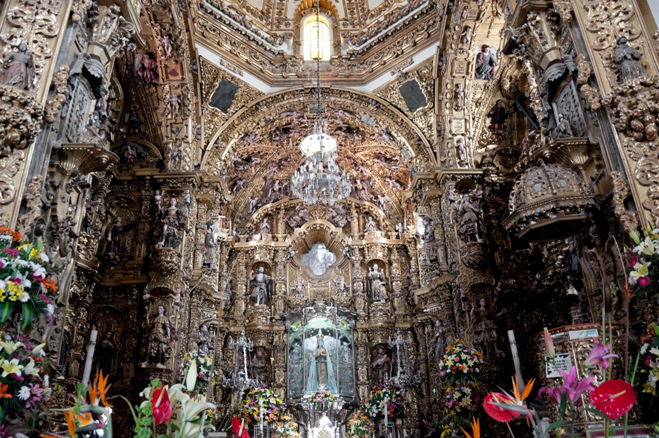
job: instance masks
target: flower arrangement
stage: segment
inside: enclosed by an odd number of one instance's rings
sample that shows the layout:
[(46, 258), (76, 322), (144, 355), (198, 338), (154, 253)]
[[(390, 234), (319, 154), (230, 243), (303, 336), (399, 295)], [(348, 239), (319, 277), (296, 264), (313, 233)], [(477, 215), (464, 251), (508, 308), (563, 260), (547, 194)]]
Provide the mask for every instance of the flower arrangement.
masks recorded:
[(372, 386), (370, 396), (364, 400), (364, 409), (371, 418), (376, 418), (380, 416), (384, 416), (385, 406), (388, 418), (393, 419), (404, 418), (407, 414), (407, 408), (401, 392), (398, 388), (391, 386)]
[(373, 436), (375, 433), (375, 429), (374, 425), (372, 421), (362, 410), (358, 410), (349, 418), (348, 423), (348, 436), (352, 438), (367, 438)]
[(12, 315), (20, 312), (21, 327), (22, 331), (29, 327), (35, 316), (45, 313), (49, 316), (53, 315), (55, 308), (55, 299), (57, 291), (57, 284), (53, 276), (53, 270), (49, 264), (49, 259), (43, 250), (42, 245), (22, 242), (22, 234), (5, 227), (0, 227), (0, 323), (6, 322)]
[(302, 397), (302, 401), (312, 404), (317, 409), (325, 407), (334, 403), (337, 399), (337, 395), (328, 391), (316, 391)]
[(642, 391), (657, 396), (657, 383), (659, 380), (659, 324), (655, 323), (650, 323), (647, 327), (647, 333), (641, 338), (642, 344), (640, 351), (641, 359), (641, 368), (639, 374), (644, 376), (647, 375), (642, 383)]
[(474, 374), (478, 374), (483, 363), (483, 357), (482, 353), (458, 341), (453, 344), (448, 346), (445, 353), (438, 362), (439, 374), (443, 377), (458, 379), (471, 378)]
[(478, 393), (478, 384), (475, 382), (468, 381), (447, 387), (444, 393), (444, 413), (445, 417), (460, 415), (464, 416), (465, 413), (470, 412), (474, 412), (478, 410), (481, 397)]
[[(51, 391), (48, 377), (41, 368), (44, 355), (43, 350), (44, 344), (33, 346), (25, 335), (19, 340), (6, 333), (1, 334), (3, 339), (0, 343), (0, 424), (4, 424), (18, 417), (22, 417), (26, 410), (32, 410), (38, 407), (43, 401), (47, 399)], [(5, 436), (4, 432), (0, 431), (0, 437)]]
[(193, 370), (192, 372), (196, 372), (197, 377), (195, 387), (193, 392), (198, 393), (205, 393), (207, 390), (209, 385), (214, 386), (219, 371), (213, 369), (213, 359), (208, 356), (200, 355), (196, 352), (189, 352), (184, 355), (184, 375)]
[(273, 425), (273, 434), (275, 438), (299, 438), (298, 425), (288, 413), (284, 413)]
[(285, 413), (286, 407), (283, 400), (277, 396), (270, 388), (257, 387), (250, 390), (246, 395), (242, 403), (242, 413), (248, 422), (253, 421), (260, 422), (262, 420), (268, 423), (274, 423), (280, 420), (281, 416)]
[(659, 276), (659, 228), (645, 228), (641, 234), (635, 232), (631, 233), (631, 237), (636, 246), (631, 249), (631, 253), (629, 259), (629, 284), (636, 292), (643, 293), (649, 292), (651, 296), (656, 295), (659, 291), (659, 286), (657, 280)]

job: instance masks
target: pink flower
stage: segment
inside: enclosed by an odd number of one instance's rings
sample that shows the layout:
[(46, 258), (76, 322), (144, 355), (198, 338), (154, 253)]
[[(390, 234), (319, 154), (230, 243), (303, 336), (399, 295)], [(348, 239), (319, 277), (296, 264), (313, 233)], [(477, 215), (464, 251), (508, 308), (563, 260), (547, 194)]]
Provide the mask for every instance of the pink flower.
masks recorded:
[(539, 394), (547, 393), (554, 404), (560, 404), (562, 397), (567, 397), (574, 405), (579, 406), (582, 402), (580, 398), (582, 394), (593, 389), (592, 382), (596, 379), (593, 377), (587, 377), (581, 380), (578, 379), (577, 374), (577, 369), (573, 366), (568, 374), (559, 370), (564, 379), (563, 384), (559, 387), (544, 387), (540, 389)]
[(644, 276), (638, 278), (638, 284), (643, 287), (646, 287), (650, 285), (651, 281), (650, 277), (646, 276)]
[(594, 345), (591, 350), (585, 364), (590, 367), (600, 367), (606, 370), (610, 365), (609, 359), (620, 357), (615, 354), (609, 353), (610, 349), (610, 346), (601, 344), (597, 339)]
[(629, 261), (629, 267), (632, 268), (635, 266), (638, 261), (638, 257), (634, 256), (632, 256)]
[(19, 256), (19, 252), (15, 249), (9, 248), (7, 249), (5, 249), (5, 253), (9, 255), (11, 255), (17, 257)]

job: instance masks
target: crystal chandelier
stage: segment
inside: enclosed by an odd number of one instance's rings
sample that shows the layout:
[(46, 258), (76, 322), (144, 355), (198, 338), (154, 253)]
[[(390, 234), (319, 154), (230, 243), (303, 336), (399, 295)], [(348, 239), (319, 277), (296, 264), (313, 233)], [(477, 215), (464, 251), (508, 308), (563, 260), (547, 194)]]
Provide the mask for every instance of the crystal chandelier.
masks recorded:
[[(316, 75), (317, 83), (316, 92), (317, 106), (316, 110), (317, 116), (312, 133), (303, 139), (300, 145), (300, 149), (305, 158), (303, 163), (293, 174), (291, 180), (291, 190), (293, 195), (303, 200), (305, 204), (323, 204), (332, 206), (336, 202), (348, 197), (352, 188), (348, 174), (337, 165), (337, 141), (326, 132), (326, 124), (322, 114), (320, 80), (320, 58), (319, 54), (316, 58)], [(316, 1), (316, 17), (319, 17), (319, 3)], [(318, 46), (320, 46), (320, 34), (317, 30)]]

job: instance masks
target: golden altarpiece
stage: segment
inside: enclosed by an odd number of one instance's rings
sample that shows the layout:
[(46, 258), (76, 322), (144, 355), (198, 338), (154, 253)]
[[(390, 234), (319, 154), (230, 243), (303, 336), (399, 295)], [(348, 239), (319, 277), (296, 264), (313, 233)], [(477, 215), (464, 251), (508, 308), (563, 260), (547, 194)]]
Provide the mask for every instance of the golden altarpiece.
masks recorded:
[[(240, 377), (270, 388), (290, 405), (305, 436), (325, 436), (301, 402), (304, 395), (323, 388), (342, 398), (333, 415), (332, 436), (345, 436), (347, 420), (377, 385), (397, 385), (407, 405), (406, 419), (385, 426), (377, 419), (377, 436), (425, 436), (444, 400), (447, 383), (437, 376), (437, 363), (446, 346), (458, 338), (484, 352), (483, 381), (505, 384), (515, 371), (507, 331), (514, 332), (523, 370), (535, 376), (540, 368), (542, 328), (599, 323), (603, 312), (612, 324), (657, 320), (656, 305), (629, 307), (620, 291), (625, 270), (614, 248), (635, 228), (656, 223), (659, 216), (658, 136), (659, 110), (659, 41), (651, 0), (439, 0), (435, 1), (147, 0), (3, 0), (0, 19), (0, 210), (6, 223), (45, 245), (47, 253), (61, 266), (57, 324), (44, 333), (58, 386), (70, 390), (82, 375), (92, 330), (98, 334), (93, 364), (110, 376), (114, 391), (135, 398), (149, 379), (177, 382), (185, 352), (198, 351), (210, 355), (221, 377), (207, 397), (229, 415), (239, 409)], [(298, 146), (311, 131), (320, 111), (339, 146), (337, 163), (350, 177), (350, 196), (331, 205), (310, 204), (292, 194), (291, 177), (305, 159)], [(305, 19), (319, 13), (323, 20), (329, 59), (319, 62), (319, 85), (315, 81), (316, 61), (304, 60)], [(130, 436), (130, 418), (126, 407), (116, 406), (115, 435)], [(314, 101), (316, 85), (323, 96), (320, 109)]]

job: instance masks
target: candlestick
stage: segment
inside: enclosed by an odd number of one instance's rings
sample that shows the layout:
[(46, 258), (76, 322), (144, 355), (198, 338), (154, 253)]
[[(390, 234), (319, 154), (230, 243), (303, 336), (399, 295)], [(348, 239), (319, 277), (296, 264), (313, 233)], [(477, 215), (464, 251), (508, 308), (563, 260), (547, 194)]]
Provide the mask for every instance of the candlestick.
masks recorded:
[(386, 396), (385, 395), (383, 408), (384, 418), (385, 436), (388, 436), (388, 397)]
[(89, 342), (87, 346), (87, 353), (84, 368), (82, 382), (83, 385), (87, 385), (89, 382), (91, 371), (93, 358), (97, 337), (98, 331), (92, 328)]

